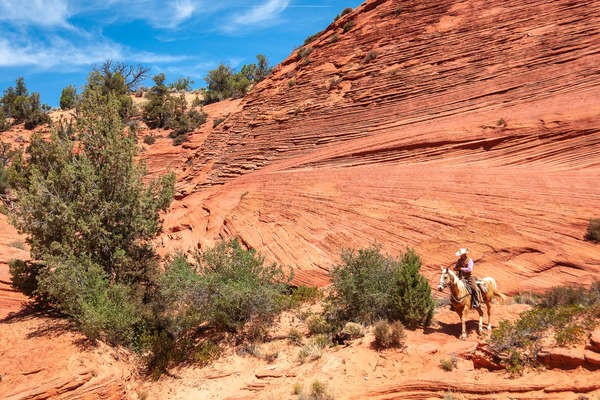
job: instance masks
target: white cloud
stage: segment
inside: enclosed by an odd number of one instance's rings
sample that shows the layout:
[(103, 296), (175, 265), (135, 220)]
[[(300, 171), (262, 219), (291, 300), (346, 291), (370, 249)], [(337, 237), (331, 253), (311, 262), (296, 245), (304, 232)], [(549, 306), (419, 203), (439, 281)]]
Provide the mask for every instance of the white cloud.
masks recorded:
[(78, 45), (55, 36), (46, 43), (35, 43), (27, 42), (17, 43), (13, 40), (0, 38), (0, 67), (33, 66), (43, 69), (49, 69), (59, 66), (84, 66), (99, 63), (107, 59), (118, 61), (132, 61), (146, 63), (163, 63), (178, 62), (187, 58), (183, 57), (156, 54), (148, 52), (137, 52), (116, 43), (106, 41), (101, 43)]
[(230, 31), (234, 31), (241, 27), (261, 24), (274, 21), (288, 6), (290, 1), (288, 0), (268, 0), (265, 2), (251, 8), (246, 12), (233, 16), (231, 25), (227, 25), (223, 30)]
[(0, 21), (8, 21), (20, 24), (29, 24), (43, 26), (56, 26), (69, 27), (67, 20), (72, 15), (67, 0), (0, 0)]
[[(146, 21), (155, 28), (172, 29), (179, 27), (183, 23), (199, 13), (209, 13), (215, 10), (223, 7), (221, 3), (217, 4), (207, 5), (201, 0), (171, 0), (167, 1), (161, 0), (108, 0), (106, 1), (97, 1), (87, 9), (102, 10), (112, 15), (113, 19), (118, 20), (142, 20)], [(118, 9), (118, 13), (113, 12)]]

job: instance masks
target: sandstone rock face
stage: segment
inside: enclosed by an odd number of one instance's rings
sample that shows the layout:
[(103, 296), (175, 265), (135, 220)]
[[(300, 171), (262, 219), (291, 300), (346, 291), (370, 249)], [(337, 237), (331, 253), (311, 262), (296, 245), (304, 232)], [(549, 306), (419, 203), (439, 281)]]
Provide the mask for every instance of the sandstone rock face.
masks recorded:
[[(246, 246), (258, 249), (270, 260), (296, 267), (295, 283), (325, 285), (329, 268), (339, 260), (340, 248), (366, 246), (376, 241), (394, 256), (411, 245), (423, 256), (425, 274), (435, 283), (440, 264), (450, 264), (458, 247), (471, 248), (478, 275), (495, 277), (502, 292), (543, 289), (558, 283), (585, 283), (600, 277), (600, 247), (583, 241), (588, 219), (598, 215), (600, 195), (597, 179), (600, 169), (600, 3), (594, 1), (534, 0), (525, 6), (519, 1), (406, 0), (398, 13), (397, 1), (370, 0), (331, 25), (311, 45), (308, 57), (293, 53), (250, 93), (217, 129), (209, 131), (185, 160), (185, 171), (179, 171), (178, 199), (166, 219), (163, 250), (203, 248), (218, 239), (238, 236)], [(354, 27), (344, 34), (343, 27), (352, 20)]]
[(590, 341), (589, 345), (590, 349), (596, 352), (600, 353), (600, 329), (597, 329), (591, 333), (590, 337)]

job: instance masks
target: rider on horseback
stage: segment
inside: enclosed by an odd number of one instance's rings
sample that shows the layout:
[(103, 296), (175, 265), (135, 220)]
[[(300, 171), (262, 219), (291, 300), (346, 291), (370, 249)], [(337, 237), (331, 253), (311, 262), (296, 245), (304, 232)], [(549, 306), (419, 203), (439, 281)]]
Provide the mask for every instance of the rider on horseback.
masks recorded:
[(466, 282), (467, 288), (471, 294), (471, 308), (479, 308), (483, 301), (475, 278), (472, 274), (474, 264), (472, 259), (467, 256), (468, 250), (469, 249), (461, 248), (456, 254), (459, 258), (454, 267), (460, 278)]

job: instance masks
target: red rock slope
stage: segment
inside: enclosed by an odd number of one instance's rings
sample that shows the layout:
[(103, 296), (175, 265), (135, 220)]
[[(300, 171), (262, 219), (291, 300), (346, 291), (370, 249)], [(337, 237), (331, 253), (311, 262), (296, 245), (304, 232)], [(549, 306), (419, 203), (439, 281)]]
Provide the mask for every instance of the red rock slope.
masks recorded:
[(600, 3), (593, 1), (547, 0), (517, 1), (369, 0), (331, 25), (309, 46), (313, 52), (302, 58), (296, 51), (242, 101), (239, 109), (218, 128), (208, 133), (201, 146), (187, 159), (178, 199), (167, 219), (167, 231), (162, 240), (165, 249), (204, 246), (219, 237), (238, 236), (249, 246), (259, 249), (270, 259), (297, 267), (296, 282), (325, 285), (328, 268), (339, 259), (339, 248), (369, 245), (375, 240), (393, 255), (412, 245), (423, 255), (426, 273), (435, 281), (440, 263), (451, 263), (456, 247), (471, 247), (480, 275), (494, 275), (505, 292), (547, 287), (558, 283), (583, 282), (600, 277), (600, 247), (582, 241), (589, 217), (598, 216), (600, 155)]

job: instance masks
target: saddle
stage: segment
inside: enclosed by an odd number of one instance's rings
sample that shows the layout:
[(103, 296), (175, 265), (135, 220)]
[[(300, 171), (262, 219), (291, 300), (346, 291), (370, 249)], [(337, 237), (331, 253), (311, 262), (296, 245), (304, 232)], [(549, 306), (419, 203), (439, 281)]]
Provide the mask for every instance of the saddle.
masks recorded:
[[(487, 293), (488, 289), (488, 288), (484, 281), (478, 279), (477, 277), (473, 276), (474, 279), (480, 292), (483, 294)], [(470, 295), (471, 293), (471, 288), (467, 279), (463, 278), (461, 278), (461, 280), (467, 289)]]

